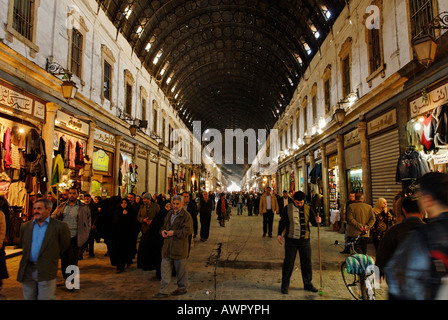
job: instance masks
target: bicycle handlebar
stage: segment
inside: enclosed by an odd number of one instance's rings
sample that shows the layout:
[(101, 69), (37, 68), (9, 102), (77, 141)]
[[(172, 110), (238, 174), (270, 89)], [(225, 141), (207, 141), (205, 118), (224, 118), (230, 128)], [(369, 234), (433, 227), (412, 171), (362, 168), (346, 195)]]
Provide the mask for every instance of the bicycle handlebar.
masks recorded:
[(356, 243), (357, 239), (358, 241), (360, 237), (364, 236), (367, 232), (368, 231), (362, 231), (359, 235), (350, 242), (346, 243), (339, 243), (339, 241), (337, 240), (335, 240), (334, 245), (350, 245)]

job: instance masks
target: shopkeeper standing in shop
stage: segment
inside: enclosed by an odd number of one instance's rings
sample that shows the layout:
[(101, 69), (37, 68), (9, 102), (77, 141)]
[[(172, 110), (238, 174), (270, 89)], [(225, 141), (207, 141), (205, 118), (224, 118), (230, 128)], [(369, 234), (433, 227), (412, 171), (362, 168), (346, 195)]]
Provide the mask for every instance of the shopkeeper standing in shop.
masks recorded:
[(64, 279), (71, 275), (66, 272), (67, 267), (73, 265), (78, 266), (78, 258), (79, 248), (83, 246), (87, 241), (89, 237), (91, 226), (91, 215), (89, 207), (85, 204), (78, 200), (79, 192), (76, 187), (71, 187), (68, 191), (68, 200), (60, 204), (51, 216), (66, 223), (69, 227), (71, 240), (69, 248), (61, 255), (61, 269)]

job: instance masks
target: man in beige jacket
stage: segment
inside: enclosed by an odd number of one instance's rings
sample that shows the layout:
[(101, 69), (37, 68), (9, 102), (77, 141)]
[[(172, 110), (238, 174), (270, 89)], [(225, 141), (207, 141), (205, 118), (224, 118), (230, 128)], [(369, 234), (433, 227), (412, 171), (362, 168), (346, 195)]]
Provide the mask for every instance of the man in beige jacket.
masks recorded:
[(373, 226), (375, 222), (375, 215), (371, 206), (363, 202), (363, 194), (359, 192), (355, 194), (355, 202), (349, 205), (347, 211), (346, 215), (347, 225), (347, 233), (348, 241), (351, 241), (361, 233), (365, 233), (357, 242), (355, 245), (355, 252), (366, 254), (367, 250), (368, 239), (370, 235), (370, 230)]
[(270, 237), (272, 237), (272, 233), (274, 216), (274, 212), (279, 214), (279, 208), (276, 196), (271, 193), (271, 188), (266, 186), (266, 191), (260, 199), (259, 213), (263, 216), (263, 237), (265, 237), (267, 232)]

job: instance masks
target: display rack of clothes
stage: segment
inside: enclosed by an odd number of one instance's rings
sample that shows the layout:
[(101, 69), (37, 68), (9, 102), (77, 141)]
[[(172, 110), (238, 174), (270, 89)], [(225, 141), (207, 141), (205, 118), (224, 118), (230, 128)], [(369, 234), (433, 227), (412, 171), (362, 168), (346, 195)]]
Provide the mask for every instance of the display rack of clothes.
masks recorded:
[(407, 150), (400, 155), (398, 160), (396, 174), (396, 182), (401, 182), (404, 180), (414, 180), (422, 176), (426, 173), (430, 172), (429, 166), (427, 162), (421, 155), (419, 152), (415, 151), (415, 146), (409, 146)]
[(448, 148), (448, 103), (435, 108), (432, 112), (429, 112), (417, 119), (413, 119), (408, 122), (406, 126), (406, 132), (408, 144), (414, 146), (417, 151), (423, 151), (428, 154), (432, 152), (436, 152), (440, 148)]
[[(80, 180), (83, 168), (84, 168), (86, 155), (85, 156), (86, 147), (86, 143), (84, 140), (69, 136), (63, 133), (58, 132), (56, 135), (56, 140), (54, 141), (55, 157), (60, 156), (62, 163), (58, 162), (59, 167), (57, 172), (60, 172), (62, 166), (60, 165), (63, 163), (63, 168), (66, 169), (71, 170), (68, 175), (69, 179), (75, 181)], [(55, 176), (53, 171), (52, 180)]]
[(46, 187), (47, 175), (46, 164), (45, 143), (37, 129), (28, 127), (23, 125), (15, 125), (13, 122), (12, 129), (0, 123), (0, 142), (1, 146), (0, 169), (0, 192), (7, 201), (9, 208), (9, 215), (7, 223), (9, 226), (8, 237), (11, 241), (15, 241), (18, 237), (21, 223), (29, 220), (32, 215), (30, 211), (30, 199), (38, 194), (46, 194)]

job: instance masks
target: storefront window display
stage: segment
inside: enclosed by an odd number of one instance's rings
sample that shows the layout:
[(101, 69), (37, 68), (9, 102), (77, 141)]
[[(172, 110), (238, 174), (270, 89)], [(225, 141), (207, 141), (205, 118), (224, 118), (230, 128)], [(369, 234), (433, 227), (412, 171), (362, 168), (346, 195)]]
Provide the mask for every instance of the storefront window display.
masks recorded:
[(329, 188), (329, 206), (330, 210), (339, 210), (338, 197), (339, 199), (339, 171), (337, 167), (337, 156), (331, 156), (333, 157), (329, 157), (329, 168), (328, 172)]
[(46, 157), (45, 151), (40, 133), (36, 128), (16, 122), (12, 120), (2, 118), (0, 125), (0, 200), (5, 206), (0, 208), (4, 213), (9, 225), (5, 243), (11, 244), (15, 244), (19, 235), (20, 225), (28, 220), (32, 217), (31, 208), (32, 202), (38, 197), (45, 197), (48, 191), (46, 187), (48, 178), (45, 161)]
[[(403, 186), (403, 190), (406, 195), (412, 195), (414, 191), (416, 180), (427, 172), (440, 172), (447, 173), (448, 155), (448, 125), (447, 121), (448, 111), (448, 104), (444, 104), (433, 108), (429, 108), (433, 99), (431, 93), (426, 95), (426, 108), (425, 113), (414, 117), (406, 124), (406, 131), (408, 146), (406, 150), (400, 156), (397, 165), (397, 174), (396, 181), (401, 182)], [(422, 103), (420, 98), (411, 103), (411, 109), (414, 110), (417, 102)]]
[(93, 158), (92, 165), (94, 174), (92, 178), (91, 194), (94, 196), (98, 196), (107, 198), (113, 195), (113, 154), (109, 152), (102, 149), (96, 149), (93, 154)]
[(121, 188), (121, 196), (125, 196), (130, 193), (133, 193), (135, 187), (137, 183), (138, 175), (138, 168), (137, 164), (133, 162), (133, 156), (127, 153), (121, 152), (120, 157), (121, 155), (120, 164), (120, 171), (122, 176), (121, 183), (122, 183)]
[(348, 189), (348, 193), (353, 192), (363, 192), (362, 173), (362, 169), (360, 168), (353, 168), (347, 172)]

